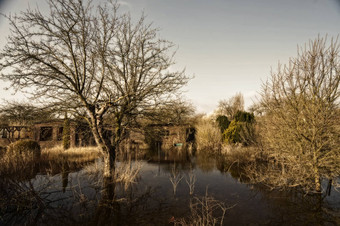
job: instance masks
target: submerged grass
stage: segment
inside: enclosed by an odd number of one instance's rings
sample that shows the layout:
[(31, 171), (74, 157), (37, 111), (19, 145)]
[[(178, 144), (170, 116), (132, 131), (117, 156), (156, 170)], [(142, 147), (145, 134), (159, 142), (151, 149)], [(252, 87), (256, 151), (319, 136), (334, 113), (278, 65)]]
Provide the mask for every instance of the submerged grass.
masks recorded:
[(221, 154), (221, 155), (224, 159), (224, 161), (233, 164), (242, 165), (246, 165), (255, 161), (258, 155), (260, 154), (258, 149), (255, 147), (246, 147), (239, 145), (227, 145), (223, 147)]
[(23, 152), (21, 153), (13, 151), (8, 151), (3, 150), (0, 156), (0, 176), (9, 178), (13, 177), (17, 179), (23, 179), (21, 180), (32, 178), (40, 171), (43, 172), (49, 172), (53, 174), (60, 172), (60, 168), (70, 170), (81, 167), (86, 163), (93, 162), (101, 156), (102, 154), (99, 148), (95, 147), (89, 147), (71, 148), (65, 151), (60, 145), (55, 147), (41, 150), (41, 154), (40, 157), (36, 157), (28, 152)]

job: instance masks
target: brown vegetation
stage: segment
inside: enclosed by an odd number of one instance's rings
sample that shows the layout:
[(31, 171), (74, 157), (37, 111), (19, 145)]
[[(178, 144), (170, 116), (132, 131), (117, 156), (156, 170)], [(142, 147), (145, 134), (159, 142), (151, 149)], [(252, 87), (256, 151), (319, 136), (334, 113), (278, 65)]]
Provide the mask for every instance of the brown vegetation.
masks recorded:
[(73, 161), (78, 161), (78, 162), (95, 160), (96, 159), (102, 156), (102, 151), (97, 147), (76, 147), (70, 148), (66, 150), (61, 146), (56, 146), (52, 148), (46, 148), (42, 150), (41, 155), (42, 159), (49, 160), (68, 159), (66, 160)]
[(218, 126), (216, 122), (213, 120), (206, 118), (202, 118), (197, 122), (196, 127), (196, 133), (195, 137), (197, 150), (199, 152), (206, 151), (210, 153), (217, 153), (220, 151), (222, 143), (222, 135)]
[(29, 173), (34, 170), (34, 163), (39, 160), (40, 154), (40, 147), (38, 143), (34, 141), (28, 140), (20, 140), (10, 145), (6, 148), (2, 148), (2, 153), (0, 156), (0, 176), (3, 177), (10, 175), (14, 175), (18, 174), (19, 175), (23, 172)]
[(208, 195), (207, 190), (205, 196), (201, 197), (195, 197), (190, 200), (190, 214), (187, 218), (173, 219), (174, 225), (180, 225), (185, 226), (189, 225), (202, 226), (208, 226), (223, 225), (223, 221), (227, 210), (232, 208), (235, 206), (228, 207), (222, 202), (217, 200), (213, 197)]
[(339, 110), (340, 56), (340, 46), (337, 40), (328, 41), (324, 38), (318, 38), (299, 50), (298, 57), (290, 59), (289, 65), (279, 66), (277, 72), (272, 72), (271, 78), (263, 87), (260, 104), (265, 114), (260, 121), (260, 133), (264, 151), (276, 167), (272, 169), (270, 164), (263, 175), (269, 175), (273, 178), (265, 180), (279, 187), (283, 186), (300, 187), (307, 191), (321, 192), (321, 179), (332, 179), (340, 176), (340, 135), (338, 115)]
[(229, 120), (233, 120), (238, 111), (244, 111), (244, 98), (242, 94), (241, 93), (237, 93), (237, 94), (227, 100), (221, 100), (218, 105), (217, 114), (219, 115), (223, 115), (227, 116)]
[(41, 149), (39, 143), (35, 141), (31, 140), (20, 140), (10, 144), (7, 148), (7, 152), (6, 153), (9, 157), (13, 159), (24, 158), (34, 158), (36, 159), (40, 157), (41, 153)]

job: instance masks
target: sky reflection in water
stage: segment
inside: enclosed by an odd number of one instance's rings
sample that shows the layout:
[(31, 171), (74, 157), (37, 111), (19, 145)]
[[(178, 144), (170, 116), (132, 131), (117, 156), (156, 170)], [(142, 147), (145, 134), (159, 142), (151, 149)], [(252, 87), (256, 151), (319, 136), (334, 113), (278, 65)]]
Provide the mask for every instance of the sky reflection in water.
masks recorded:
[[(218, 160), (210, 158), (197, 156), (187, 161), (155, 161), (151, 162), (141, 161), (142, 167), (136, 182), (127, 189), (117, 183), (113, 188), (115, 197), (113, 203), (104, 203), (101, 190), (103, 182), (101, 178), (100, 166), (101, 162), (89, 163), (82, 168), (68, 167), (73, 164), (62, 164), (55, 166), (53, 174), (40, 168), (35, 176), (25, 182), (12, 179), (1, 179), (2, 195), (11, 195), (20, 199), (20, 192), (15, 193), (16, 189), (31, 191), (30, 195), (26, 195), (22, 202), (31, 202), (30, 206), (21, 204), (22, 209), (18, 211), (13, 210), (14, 206), (8, 206), (0, 219), (0, 224), (19, 224), (23, 223), (44, 224), (61, 224), (72, 225), (76, 224), (95, 225), (101, 224), (116, 225), (171, 225), (170, 221), (174, 219), (187, 218), (190, 214), (189, 204), (192, 197), (203, 197), (206, 193), (218, 200), (224, 202), (227, 207), (235, 206), (227, 211), (224, 220), (224, 225), (247, 225), (251, 224), (268, 225), (276, 225), (287, 224), (291, 225), (312, 224), (324, 224), (335, 225), (339, 224), (340, 200), (339, 192), (332, 191), (331, 195), (321, 202), (318, 197), (291, 192), (268, 191), (258, 186), (242, 183), (235, 173), (223, 173), (217, 169)], [(173, 168), (183, 178), (178, 184), (176, 193), (174, 196), (173, 187), (169, 179)], [(196, 180), (193, 196), (190, 196), (187, 181), (190, 173), (194, 173)]]

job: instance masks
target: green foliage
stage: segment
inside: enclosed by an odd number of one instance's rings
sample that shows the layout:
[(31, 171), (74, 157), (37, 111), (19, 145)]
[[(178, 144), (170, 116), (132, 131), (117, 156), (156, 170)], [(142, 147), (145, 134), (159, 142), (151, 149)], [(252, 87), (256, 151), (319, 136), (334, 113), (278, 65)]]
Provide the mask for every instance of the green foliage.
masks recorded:
[(228, 127), (230, 124), (230, 122), (227, 116), (223, 115), (219, 115), (216, 119), (216, 121), (218, 125), (218, 126), (220, 129), (221, 133), (225, 133), (224, 132)]
[(237, 143), (241, 143), (244, 145), (249, 145), (254, 142), (255, 136), (255, 131), (254, 127), (255, 117), (253, 113), (251, 113), (243, 111), (238, 111), (235, 115), (235, 119), (229, 124), (228, 128), (224, 131), (223, 136), (224, 141), (229, 144)]
[(240, 135), (242, 124), (241, 122), (237, 122), (236, 120), (232, 120), (228, 128), (224, 131), (223, 136), (226, 142), (226, 143), (230, 144), (235, 143), (240, 143), (241, 141), (241, 137)]
[(66, 150), (70, 148), (70, 120), (66, 117), (65, 116), (63, 131), (63, 149)]
[(39, 158), (41, 154), (41, 149), (39, 144), (37, 141), (29, 140), (19, 140), (9, 145), (7, 149), (7, 154), (8, 154), (14, 157), (27, 157), (31, 158), (31, 157), (35, 158)]
[(239, 122), (253, 123), (255, 121), (255, 117), (253, 113), (251, 113), (243, 111), (237, 111), (237, 113), (235, 115), (235, 120)]

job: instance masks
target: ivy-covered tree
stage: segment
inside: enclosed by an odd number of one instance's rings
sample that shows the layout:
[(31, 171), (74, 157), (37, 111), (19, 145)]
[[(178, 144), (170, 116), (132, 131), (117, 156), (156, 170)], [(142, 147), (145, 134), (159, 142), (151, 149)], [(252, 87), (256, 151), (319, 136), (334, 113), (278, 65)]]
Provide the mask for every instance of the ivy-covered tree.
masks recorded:
[(225, 142), (229, 144), (240, 143), (241, 141), (241, 135), (240, 133), (242, 129), (242, 123), (235, 121), (237, 120), (232, 120), (228, 128), (224, 131), (223, 136), (225, 140)]
[(65, 114), (65, 116), (63, 130), (62, 138), (63, 142), (63, 149), (66, 150), (70, 148), (70, 143), (71, 145), (70, 138), (70, 134), (71, 136), (70, 129), (70, 121), (68, 117), (67, 118), (67, 114)]
[(226, 129), (227, 129), (230, 124), (230, 122), (227, 116), (223, 115), (219, 115), (216, 119), (216, 121), (219, 127), (222, 134), (223, 134)]
[(235, 115), (235, 121), (241, 122), (252, 123), (255, 121), (255, 117), (253, 113), (251, 113), (244, 111), (238, 111)]

